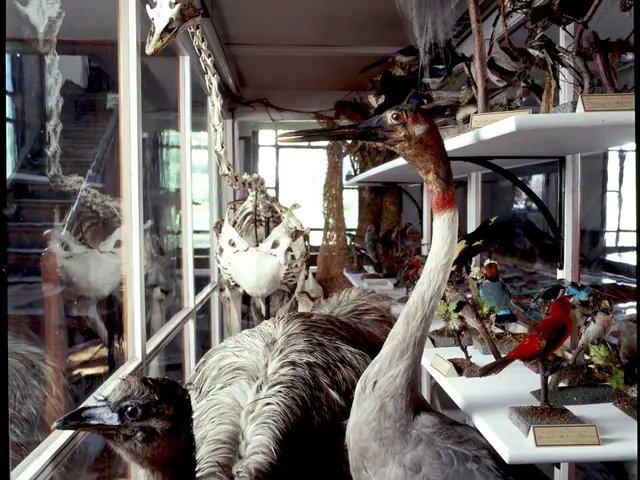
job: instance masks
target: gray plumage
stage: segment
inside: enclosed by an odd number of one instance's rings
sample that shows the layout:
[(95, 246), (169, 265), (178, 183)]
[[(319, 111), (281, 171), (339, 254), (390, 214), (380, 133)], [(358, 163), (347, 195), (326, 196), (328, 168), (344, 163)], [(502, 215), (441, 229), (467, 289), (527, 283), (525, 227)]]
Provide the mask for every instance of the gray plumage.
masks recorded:
[[(343, 446), (344, 427), (357, 381), (371, 359), (377, 354), (393, 324), (391, 312), (393, 300), (381, 295), (350, 289), (321, 302), (310, 313), (296, 313), (274, 318), (230, 338), (204, 356), (187, 384), (194, 408), (194, 427), (197, 450), (197, 466), (199, 475), (227, 475), (232, 471), (236, 478), (266, 478), (278, 474), (277, 478), (348, 478), (346, 452)], [(304, 473), (293, 469), (294, 464), (307, 464), (308, 468)]]
[[(249, 480), (292, 479), (350, 479), (348, 461), (344, 438), (345, 426), (357, 381), (371, 360), (379, 351), (394, 323), (395, 302), (386, 296), (350, 289), (333, 295), (317, 304), (311, 312), (280, 315), (229, 338), (205, 354), (184, 388), (170, 380), (143, 379), (147, 387), (128, 378), (100, 404), (103, 419), (122, 419), (133, 397), (137, 398), (139, 408), (146, 412), (160, 412), (157, 420), (145, 413), (137, 425), (125, 425), (129, 432), (126, 437), (118, 434), (116, 449), (124, 456), (154, 473), (152, 478), (162, 480), (171, 478), (179, 470), (183, 479)], [(175, 438), (189, 438), (192, 432), (195, 445), (195, 461), (190, 471), (184, 460), (187, 450), (168, 449), (160, 445), (151, 450), (148, 445), (160, 438), (175, 442)], [(55, 428), (81, 429), (86, 413), (79, 409), (60, 419)], [(179, 409), (168, 400), (190, 398), (191, 412), (184, 408)], [(154, 394), (153, 382), (159, 383), (155, 392), (169, 391), (158, 405), (159, 393)], [(185, 413), (193, 422), (193, 429), (188, 432), (188, 420), (183, 419)], [(105, 403), (112, 410), (104, 411)]]
[(457, 4), (457, 0), (395, 0), (396, 6), (420, 54), (420, 64), (426, 64), (433, 45), (443, 45), (452, 34), (456, 19), (453, 7)]
[(452, 170), (443, 141), (433, 120), (412, 105), (401, 105), (367, 121), (365, 128), (350, 127), (351, 134), (340, 133), (342, 139), (384, 141), (416, 168), (425, 181), (431, 197), (437, 199), (432, 205), (432, 241), (430, 251), (420, 278), (379, 353), (371, 362), (358, 381), (346, 431), (346, 437), (351, 473), (354, 480), (497, 480), (534, 479), (538, 470), (531, 466), (516, 467), (517, 473), (501, 459), (486, 440), (472, 427), (458, 423), (433, 410), (420, 394), (421, 362), (429, 330), (439, 302), (445, 290), (456, 252), (458, 219)]
[(15, 320), (10, 318), (8, 324), (8, 389), (9, 429), (11, 444), (11, 459), (14, 467), (37, 445), (43, 440), (47, 432), (44, 422), (44, 414), (47, 382), (55, 386), (54, 368), (46, 359), (44, 346), (41, 340), (32, 333), (27, 325), (22, 325)]

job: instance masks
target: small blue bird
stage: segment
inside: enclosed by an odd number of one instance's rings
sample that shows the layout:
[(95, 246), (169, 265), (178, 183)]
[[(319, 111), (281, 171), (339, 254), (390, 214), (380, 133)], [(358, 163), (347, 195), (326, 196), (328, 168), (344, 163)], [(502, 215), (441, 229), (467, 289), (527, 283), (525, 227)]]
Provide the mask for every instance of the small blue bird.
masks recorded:
[(484, 262), (485, 275), (485, 279), (482, 283), (479, 289), (479, 293), (480, 297), (486, 300), (489, 307), (494, 307), (497, 311), (496, 322), (514, 322), (518, 319), (511, 311), (511, 294), (508, 287), (500, 278), (497, 262), (489, 259)]

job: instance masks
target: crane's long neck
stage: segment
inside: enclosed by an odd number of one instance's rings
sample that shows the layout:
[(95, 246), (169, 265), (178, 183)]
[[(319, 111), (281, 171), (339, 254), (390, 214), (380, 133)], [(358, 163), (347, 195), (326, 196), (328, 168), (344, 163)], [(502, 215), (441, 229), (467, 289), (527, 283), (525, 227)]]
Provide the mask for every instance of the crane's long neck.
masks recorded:
[(447, 283), (455, 254), (457, 238), (458, 217), (452, 171), (442, 140), (439, 135), (412, 143), (412, 149), (406, 149), (403, 153), (406, 159), (415, 166), (423, 178), (430, 195), (433, 223), (431, 248), (422, 273), (409, 299), (379, 354), (367, 370), (365, 382), (375, 382), (374, 389), (363, 388), (363, 395), (383, 399), (400, 399), (404, 407), (397, 411), (400, 421), (408, 416), (403, 415), (405, 409), (412, 409), (412, 402), (419, 396), (420, 384), (421, 360), (430, 326)]

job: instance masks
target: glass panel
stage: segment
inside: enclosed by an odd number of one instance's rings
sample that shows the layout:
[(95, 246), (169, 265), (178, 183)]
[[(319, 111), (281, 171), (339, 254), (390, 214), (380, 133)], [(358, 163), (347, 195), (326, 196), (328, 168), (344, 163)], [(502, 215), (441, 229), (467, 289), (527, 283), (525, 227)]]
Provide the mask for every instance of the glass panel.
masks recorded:
[(178, 334), (173, 337), (170, 341), (145, 368), (145, 376), (156, 377), (168, 377), (176, 381), (182, 382), (184, 380), (183, 363), (183, 346), (184, 328)]
[(327, 166), (327, 155), (325, 149), (285, 148), (281, 148), (279, 154), (279, 200), (284, 206), (289, 207), (294, 203), (300, 204), (301, 208), (295, 211), (296, 216), (306, 228), (324, 228), (323, 209), (323, 189)]
[(13, 97), (10, 95), (6, 95), (6, 118), (9, 119), (15, 119), (15, 111)]
[(196, 362), (200, 361), (202, 357), (211, 347), (211, 328), (212, 306), (211, 297), (196, 313)]
[(463, 235), (467, 233), (467, 201), (468, 183), (467, 179), (455, 179), (454, 184), (455, 182), (456, 201), (459, 215), (458, 238)]
[[(7, 262), (8, 386), (10, 450), (12, 469), (49, 434), (49, 426), (58, 418), (88, 398), (124, 361), (125, 335), (122, 256), (124, 246), (119, 236), (121, 224), (121, 166), (117, 102), (108, 102), (118, 96), (117, 2), (89, 1), (78, 3), (73, 10), (64, 2), (65, 15), (60, 24), (60, 35), (66, 41), (57, 43), (58, 63), (45, 60), (52, 43), (46, 36), (40, 51), (36, 39), (41, 16), (24, 16), (17, 10), (15, 2), (6, 2), (6, 38), (12, 41), (6, 45), (6, 89), (14, 91), (9, 114), (15, 116), (15, 123), (7, 125), (7, 167), (16, 168), (7, 185)], [(62, 128), (47, 133), (44, 124), (61, 122)], [(48, 16), (46, 1), (39, 13)], [(87, 25), (101, 26), (98, 33)], [(81, 474), (75, 478), (90, 478)]]
[[(580, 282), (604, 293), (613, 304), (614, 316), (618, 321), (637, 309), (636, 276), (637, 260), (636, 207), (637, 200), (636, 179), (636, 151), (623, 149), (622, 162), (618, 151), (611, 151), (581, 158), (580, 207), (581, 211), (580, 226)], [(623, 199), (619, 208), (619, 193)]]
[(610, 151), (608, 154), (609, 159), (606, 170), (605, 170), (607, 182), (607, 191), (619, 191), (619, 159), (617, 151)]
[(356, 165), (352, 164), (352, 158), (349, 156), (345, 156), (343, 159), (343, 166), (342, 170), (343, 176), (343, 182), (348, 180), (354, 176), (356, 171)]
[(7, 52), (5, 55), (5, 62), (6, 68), (5, 72), (6, 80), (6, 92), (11, 93), (15, 91), (13, 82), (13, 78), (12, 61), (11, 62), (12, 54)]
[[(480, 255), (480, 264), (490, 257), (497, 261), (502, 280), (509, 286), (514, 297), (552, 283), (557, 277), (556, 257), (558, 250), (553, 247), (554, 241), (550, 227), (540, 211), (528, 196), (513, 184), (498, 174), (492, 172), (482, 174), (482, 194), (481, 221), (497, 216), (493, 228), (500, 232), (497, 241)], [(558, 195), (558, 161), (553, 161), (510, 170), (536, 192), (557, 221), (559, 204)], [(460, 209), (463, 200), (461, 194), (458, 203)], [(461, 222), (466, 220), (466, 208), (463, 218), (461, 212)], [(464, 197), (466, 201), (466, 191)]]
[(16, 143), (15, 128), (15, 124), (11, 122), (6, 122), (6, 174), (7, 180), (11, 175), (15, 167), (16, 163)]
[(276, 196), (276, 192), (275, 188), (268, 188), (267, 190), (269, 194), (275, 197)]
[(211, 206), (210, 197), (210, 176), (209, 172), (210, 162), (207, 120), (207, 97), (204, 89), (194, 73), (192, 77), (192, 131), (191, 135), (192, 149), (192, 174), (193, 222), (194, 274), (195, 291), (196, 295), (210, 282), (210, 247), (211, 243), (210, 210)]
[(129, 465), (124, 459), (111, 448), (106, 443), (100, 435), (91, 432), (70, 454), (55, 471), (54, 475), (50, 476), (51, 480), (57, 480), (63, 478), (67, 480), (85, 480), (90, 479), (99, 480), (115, 479), (122, 480), (131, 478), (129, 474)]
[(258, 133), (258, 137), (259, 145), (275, 145), (276, 141), (276, 134), (275, 130), (260, 130)]
[(619, 223), (619, 216), (618, 214), (620, 211), (619, 205), (620, 195), (618, 191), (606, 191), (606, 204), (605, 227), (607, 231), (613, 231), (618, 229)]
[[(174, 43), (157, 56), (141, 55), (143, 154), (143, 220), (148, 227), (147, 260), (145, 271), (145, 296), (147, 315), (147, 337), (149, 338), (182, 307), (181, 282), (182, 265), (181, 236), (180, 157), (179, 108), (179, 55)], [(144, 8), (147, 2), (138, 2), (141, 25), (139, 42), (143, 44), (151, 24)]]
[(275, 147), (260, 147), (259, 151), (258, 172), (265, 180), (266, 185), (270, 187), (276, 185), (276, 151)]
[(358, 189), (347, 188), (343, 190), (343, 199), (346, 229), (356, 229), (358, 225), (358, 213), (359, 215), (358, 198), (359, 198)]

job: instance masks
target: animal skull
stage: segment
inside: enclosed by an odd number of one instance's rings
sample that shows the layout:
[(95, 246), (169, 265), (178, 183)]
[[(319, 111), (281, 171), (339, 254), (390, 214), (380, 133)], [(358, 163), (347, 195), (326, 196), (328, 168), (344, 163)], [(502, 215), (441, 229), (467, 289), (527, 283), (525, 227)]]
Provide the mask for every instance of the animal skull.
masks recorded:
[(148, 3), (145, 8), (152, 24), (148, 34), (145, 49), (145, 53), (150, 56), (156, 55), (171, 42), (178, 34), (197, 21), (202, 16), (202, 10), (197, 8), (192, 0), (188, 0), (188, 3), (183, 3), (178, 0), (156, 0), (156, 5), (153, 9)]

